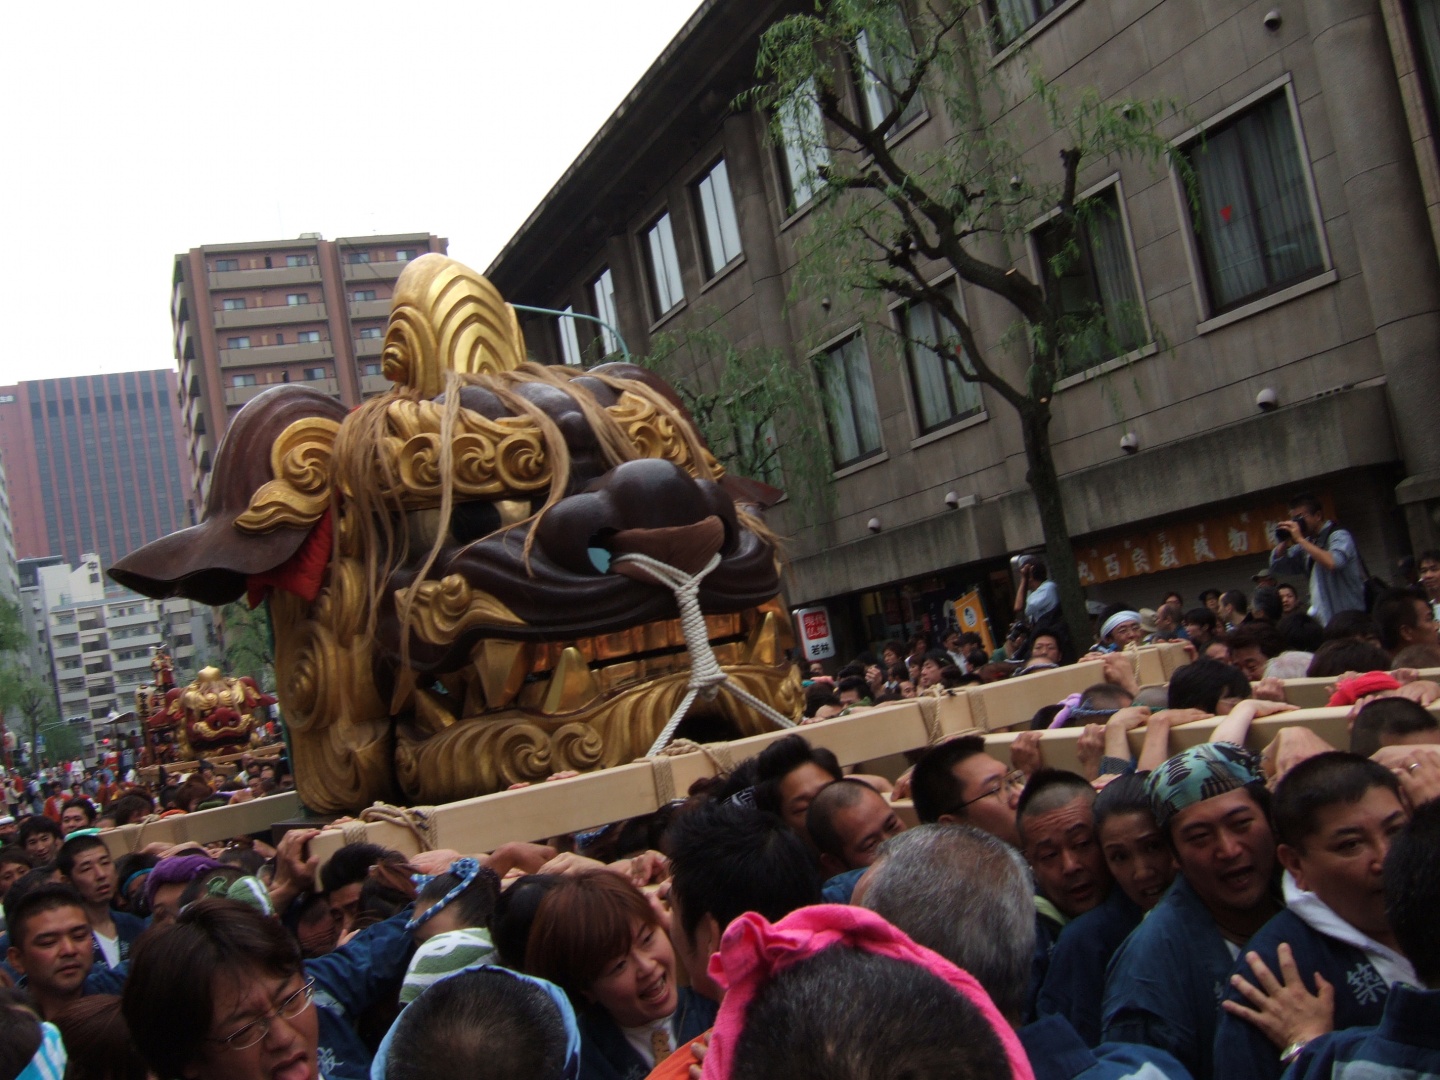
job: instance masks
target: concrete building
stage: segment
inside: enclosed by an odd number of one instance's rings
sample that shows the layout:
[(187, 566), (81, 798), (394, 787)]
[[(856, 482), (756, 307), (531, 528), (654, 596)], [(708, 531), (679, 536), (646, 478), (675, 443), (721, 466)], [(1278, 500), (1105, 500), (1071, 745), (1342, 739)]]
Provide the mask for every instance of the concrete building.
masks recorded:
[[(1198, 215), (1173, 174), (1135, 162), (1092, 162), (1078, 189), (1113, 206), (1113, 263), (1065, 285), (1104, 301), (1111, 291), (1131, 297), (1143, 316), (1122, 356), (1094, 356), (1058, 385), (1052, 439), (1076, 551), (1091, 599), (1157, 606), (1166, 591), (1245, 586), (1267, 557), (1270, 524), (1296, 489), (1316, 489), (1356, 537), (1371, 570), (1387, 577), (1398, 555), (1440, 537), (1440, 442), (1432, 434), (1440, 398), (1440, 188), (1435, 121), (1439, 5), (1433, 0), (1149, 1), (1003, 0), (1011, 41), (988, 39), (1000, 81), (1021, 86), (1033, 66), (1068, 93), (1092, 86), (1105, 98), (1177, 99), (1187, 116), (1167, 121), (1162, 134), (1189, 153), (1206, 137)], [(830, 428), (835, 509), (811, 521), (783, 502), (769, 518), (789, 539), (788, 601), (828, 605), (847, 652), (946, 621), (952, 600), (978, 587), (997, 630), (1009, 620), (1013, 589), (1007, 558), (1041, 543), (1016, 414), (987, 388), (950, 386), (926, 367), (923, 335), (898, 302), (878, 327), (855, 297), (815, 295), (798, 282), (799, 248), (816, 217), (784, 149), (769, 145), (764, 117), (729, 104), (753, 82), (758, 35), (779, 17), (804, 6), (794, 0), (711, 0), (703, 4), (487, 270), (508, 301), (608, 317), (638, 354), (661, 332), (712, 326), (740, 347), (763, 344), (812, 369), (830, 415), (800, 419)], [(528, 347), (546, 362), (590, 362), (616, 345), (592, 328), (527, 319)], [(983, 349), (996, 357), (1015, 314), (968, 283), (958, 289)], [(922, 152), (956, 137), (939, 103), (920, 100), (891, 141)], [(1013, 115), (1028, 162), (1053, 172), (1059, 143), (1035, 110)], [(1035, 221), (1028, 245), (1007, 255), (1015, 268), (1043, 282), (1044, 220)], [(1263, 214), (1253, 204), (1256, 183), (1276, 189)], [(713, 386), (713, 374), (697, 356), (696, 378)], [(1285, 218), (1274, 230), (1254, 226), (1266, 214)], [(851, 85), (856, 108), (865, 108), (865, 88)], [(1279, 407), (1256, 408), (1264, 390)]]
[(0, 452), (0, 596), (18, 603), (20, 596), (19, 573), (8, 478), (8, 470), (3, 454)]
[(155, 601), (106, 582), (98, 555), (88, 552), (74, 569), (62, 561), (35, 560), (25, 566), (27, 581), (33, 572), (33, 604), (41, 615), (60, 716), (75, 726), (82, 738), (84, 758), (94, 757), (100, 741), (117, 733), (106, 726), (110, 715), (132, 710), (135, 688), (152, 681), (150, 662), (156, 645), (168, 644), (174, 661), (177, 686), (192, 680), (214, 643), (209, 609), (178, 599)]
[(104, 567), (145, 543), (194, 523), (188, 498), (191, 485), (183, 451), (175, 372), (162, 369), (25, 382), (0, 388), (0, 457), (5, 465), (16, 555), (24, 560), (55, 555), (73, 565), (87, 552), (97, 552)]
[(245, 402), (273, 384), (301, 381), (352, 405), (388, 386), (380, 373), (380, 353), (394, 282), (408, 261), (430, 251), (445, 252), (448, 241), (432, 234), (412, 233), (327, 240), (311, 232), (293, 240), (201, 246), (175, 257), (171, 305), (175, 353), (180, 375), (186, 455), (193, 474), (195, 505), (202, 506), (214, 453), (231, 417)]

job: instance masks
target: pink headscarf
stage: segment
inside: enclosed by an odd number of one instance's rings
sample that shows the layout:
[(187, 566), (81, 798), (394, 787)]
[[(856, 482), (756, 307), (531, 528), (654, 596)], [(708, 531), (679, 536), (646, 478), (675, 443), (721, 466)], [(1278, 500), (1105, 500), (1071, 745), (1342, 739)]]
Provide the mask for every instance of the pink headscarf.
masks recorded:
[(729, 1080), (735, 1051), (751, 1000), (773, 976), (836, 945), (911, 963), (942, 979), (978, 1009), (1004, 1047), (1014, 1080), (1034, 1080), (1033, 1070), (1016, 1035), (975, 978), (936, 953), (916, 943), (878, 915), (864, 908), (845, 905), (819, 905), (796, 910), (774, 925), (752, 911), (734, 920), (724, 933), (719, 951), (710, 958), (709, 974), (725, 991), (703, 1065), (704, 1080)]

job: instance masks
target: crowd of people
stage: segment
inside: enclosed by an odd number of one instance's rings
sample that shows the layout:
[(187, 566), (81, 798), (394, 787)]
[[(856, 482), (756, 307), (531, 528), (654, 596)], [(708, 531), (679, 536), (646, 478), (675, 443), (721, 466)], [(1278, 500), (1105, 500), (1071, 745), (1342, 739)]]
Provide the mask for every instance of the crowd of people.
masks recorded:
[[(1099, 617), (1091, 687), (1039, 711), (1005, 757), (981, 735), (960, 735), (915, 752), (897, 780), (851, 771), (803, 732), (787, 734), (654, 814), (563, 837), (520, 840), (487, 853), (402, 853), (364, 842), (343, 844), (321, 865), (315, 829), (289, 828), (273, 849), (262, 836), (113, 855), (97, 825), (119, 821), (128, 790), (86, 815), (27, 815), (0, 848), (0, 891), (5, 915), (0, 1080), (448, 1080), (452, 1076), (595, 1080), (710, 1078), (1042, 1078), (1419, 1077), (1440, 1075), (1440, 727), (1429, 708), (1440, 696), (1416, 650), (1436, 649), (1433, 613), (1424, 591), (1389, 590), (1367, 610), (1336, 608), (1323, 622), (1262, 580), (1252, 594), (1216, 595), (1219, 611), (1166, 597), (1154, 620), (1129, 607)], [(1077, 661), (1063, 631), (1046, 629), (1042, 565), (1023, 574), (1017, 610), (1030, 616), (992, 657), (960, 638), (859, 661), (830, 685), (817, 677), (808, 692), (836, 711), (979, 678), (997, 664), (1013, 673)], [(1332, 703), (1350, 709), (1346, 745), (1328, 746), (1306, 725), (1284, 727), (1284, 670), (1332, 677)], [(1125, 647), (1146, 637), (1187, 640), (1194, 655), (1164, 686), (1138, 686)], [(1046, 729), (1081, 726), (1074, 770), (1047, 759)], [(1256, 719), (1279, 716), (1278, 735), (1262, 755), (1247, 748)], [(1205, 720), (1208, 740), (1171, 739), (1176, 727)]]

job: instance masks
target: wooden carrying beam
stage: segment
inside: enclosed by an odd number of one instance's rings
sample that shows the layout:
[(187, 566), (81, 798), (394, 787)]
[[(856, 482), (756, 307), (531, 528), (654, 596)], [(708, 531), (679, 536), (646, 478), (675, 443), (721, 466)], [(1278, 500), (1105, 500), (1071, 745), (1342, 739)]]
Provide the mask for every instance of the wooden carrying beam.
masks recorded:
[(293, 818), (304, 812), (297, 794), (292, 791), (228, 806), (167, 817), (149, 823), (127, 825), (103, 831), (101, 835), (113, 857), (117, 858), (152, 843), (178, 844), (185, 842), (209, 843), (268, 830), (275, 822)]
[[(206, 758), (222, 775), (231, 775), (238, 770), (238, 765), (242, 757), (248, 754), (256, 758), (260, 764), (271, 764), (285, 753), (284, 743), (276, 742), (237, 753)], [(170, 773), (186, 773), (195, 771), (199, 765), (199, 760), (166, 763), (164, 767)], [(156, 765), (140, 766), (136, 771), (142, 782), (149, 784), (158, 780), (160, 766)]]
[[(656, 759), (425, 809), (431, 846), (467, 852), (490, 851), (504, 842), (561, 835), (652, 813), (675, 797), (682, 797), (693, 782), (756, 754), (789, 731), (777, 731), (708, 747), (704, 751)], [(815, 745), (830, 749), (844, 767), (931, 745), (949, 735), (1026, 724), (1037, 709), (1104, 680), (1098, 664), (1087, 663), (1056, 668), (996, 683), (953, 691), (947, 695), (882, 705), (803, 727), (801, 733)], [(1167, 644), (1139, 649), (1136, 658), (1141, 685), (1162, 683), (1188, 658), (1182, 645)], [(364, 839), (409, 854), (419, 853), (419, 841), (410, 829), (385, 820), (364, 824)], [(323, 863), (359, 830), (328, 831), (311, 843)]]

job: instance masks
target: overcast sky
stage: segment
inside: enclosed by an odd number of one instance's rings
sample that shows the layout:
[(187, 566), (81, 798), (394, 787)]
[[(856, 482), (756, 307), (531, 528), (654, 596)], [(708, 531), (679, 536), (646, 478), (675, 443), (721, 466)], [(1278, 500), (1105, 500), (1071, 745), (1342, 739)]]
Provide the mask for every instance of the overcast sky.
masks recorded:
[(0, 208), (10, 254), (0, 260), (0, 281), (8, 317), (0, 350), (0, 381), (174, 366), (168, 307), (174, 254), (202, 244), (281, 239), (313, 231), (328, 237), (428, 230), (450, 239), (450, 254), (483, 270), (696, 8), (699, 0), (403, 0), (309, 0), (116, 4), (83, 1), (8, 5), (0, 55), (0, 142), (6, 163), (0, 174)]

